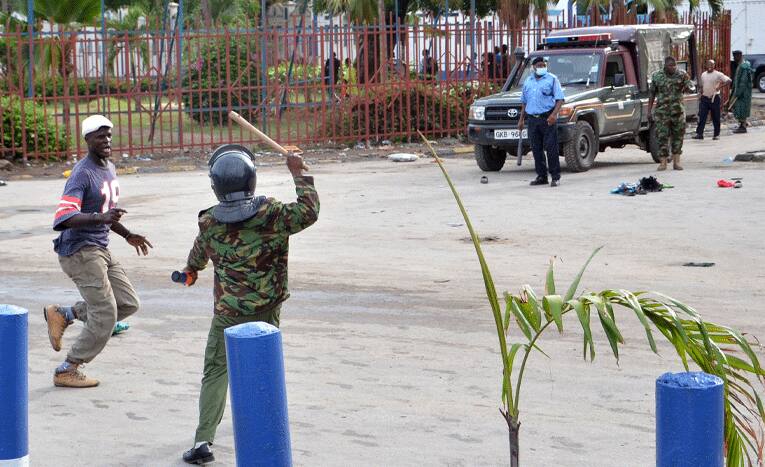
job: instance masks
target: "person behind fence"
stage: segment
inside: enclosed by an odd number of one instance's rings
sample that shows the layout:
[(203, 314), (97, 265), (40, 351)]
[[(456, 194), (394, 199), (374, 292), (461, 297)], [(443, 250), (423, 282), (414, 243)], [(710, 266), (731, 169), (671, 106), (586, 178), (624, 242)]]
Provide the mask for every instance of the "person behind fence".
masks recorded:
[(334, 51), (332, 54), (332, 58), (328, 58), (325, 62), (324, 69), (324, 76), (325, 84), (329, 85), (332, 84), (337, 84), (340, 78), (341, 61), (337, 57), (337, 55)]
[(718, 140), (720, 135), (721, 101), (721, 88), (730, 84), (732, 80), (720, 71), (715, 70), (715, 64), (714, 60), (708, 60), (706, 66), (706, 71), (700, 76), (700, 80), (702, 91), (699, 105), (698, 124), (696, 130), (696, 134), (693, 139), (703, 140), (703, 135), (707, 118), (711, 111), (714, 132), (713, 133), (713, 140)]
[(737, 50), (733, 52), (734, 60), (737, 64), (736, 70), (733, 81), (733, 90), (731, 100), (733, 103), (732, 108), (734, 116), (739, 123), (739, 127), (733, 130), (733, 133), (747, 133), (747, 119), (750, 115), (751, 111), (753, 82), (753, 70), (749, 61), (744, 60), (742, 52)]
[(494, 58), (494, 54), (485, 51), (483, 61), (481, 65), (481, 69), (485, 71), (487, 79), (495, 79), (497, 70), (495, 64)]
[(60, 351), (63, 333), (76, 319), (83, 322), (84, 326), (68, 353), (65, 360), (54, 372), (54, 386), (81, 388), (97, 386), (100, 382), (83, 374), (81, 366), (91, 361), (103, 350), (113, 333), (117, 322), (136, 313), (140, 306), (137, 294), (124, 269), (108, 249), (110, 231), (117, 233), (136, 249), (138, 255), (147, 255), (152, 245), (144, 236), (130, 232), (120, 221), (126, 211), (117, 207), (121, 192), (114, 165), (109, 159), (111, 151), (112, 122), (102, 115), (94, 115), (82, 120), (81, 133), (88, 146), (88, 155), (75, 165), (66, 183), (54, 217), (53, 229), (61, 233), (53, 243), (61, 268), (76, 285), (83, 300), (72, 306), (46, 305), (43, 310), (51, 345), (56, 352)]
[(196, 430), (194, 447), (183, 454), (183, 461), (192, 464), (205, 464), (215, 460), (209, 447), (213, 442), (226, 405), (228, 385), (224, 330), (229, 327), (248, 322), (263, 321), (279, 327), (281, 306), (288, 297), (288, 253), (290, 236), (303, 230), (317, 221), (319, 212), (319, 200), (312, 177), (303, 175), (304, 163), (299, 155), (291, 154), (286, 157), (286, 164), (294, 180), (297, 196), (297, 202), (284, 204), (274, 199), (255, 195), (256, 183), (256, 171), (253, 153), (239, 145), (229, 144), (220, 147), (213, 153), (208, 164), (212, 187), (220, 204), (200, 212), (198, 220), (199, 231), (188, 257), (184, 271), (189, 277), (189, 286), (196, 282), (199, 271), (203, 270), (211, 259), (214, 266), (214, 311), (205, 351), (203, 375), (199, 403), (199, 422)]
[(501, 48), (500, 60), (498, 61), (498, 65), (502, 79), (506, 79), (510, 73), (511, 69), (511, 58), (508, 52), (508, 46), (502, 43)]
[[(652, 75), (650, 87), (650, 95), (647, 109), (649, 122), (656, 127), (656, 136), (659, 142), (659, 152), (660, 164), (657, 170), (661, 171), (666, 170), (668, 159), (671, 155), (673, 159), (673, 169), (678, 170), (683, 170), (680, 159), (686, 126), (686, 117), (683, 99), (684, 93), (691, 90), (692, 84), (689, 75), (685, 72), (677, 69), (677, 64), (674, 57), (669, 56), (664, 59), (664, 67)], [(656, 107), (654, 113), (654, 102), (656, 102)]]
[[(528, 137), (533, 153), (537, 177), (529, 185), (548, 185), (548, 171), (552, 180), (550, 184), (553, 188), (560, 183), (560, 166), (558, 150), (557, 127), (557, 120), (559, 112), (564, 100), (563, 92), (558, 78), (547, 70), (547, 65), (542, 56), (538, 56), (531, 61), (534, 73), (529, 76), (523, 84), (521, 99), (522, 105), (518, 128), (522, 132), (528, 118)], [(545, 159), (545, 150), (547, 154), (547, 163)]]

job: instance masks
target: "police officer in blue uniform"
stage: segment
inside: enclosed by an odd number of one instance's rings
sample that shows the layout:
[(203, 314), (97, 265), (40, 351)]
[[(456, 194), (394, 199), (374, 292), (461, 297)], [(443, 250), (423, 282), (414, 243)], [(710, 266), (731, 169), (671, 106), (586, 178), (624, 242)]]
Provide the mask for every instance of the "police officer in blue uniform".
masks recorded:
[[(530, 185), (548, 185), (548, 171), (551, 178), (551, 186), (556, 187), (560, 182), (560, 168), (557, 135), (557, 120), (559, 112), (564, 100), (563, 92), (558, 78), (547, 70), (547, 65), (542, 56), (533, 58), (532, 65), (534, 73), (524, 81), (521, 100), (522, 104), (521, 115), (518, 126), (520, 131), (523, 131), (526, 119), (528, 119), (528, 135), (534, 158), (537, 177)], [(547, 154), (547, 162), (545, 158), (545, 150)]]

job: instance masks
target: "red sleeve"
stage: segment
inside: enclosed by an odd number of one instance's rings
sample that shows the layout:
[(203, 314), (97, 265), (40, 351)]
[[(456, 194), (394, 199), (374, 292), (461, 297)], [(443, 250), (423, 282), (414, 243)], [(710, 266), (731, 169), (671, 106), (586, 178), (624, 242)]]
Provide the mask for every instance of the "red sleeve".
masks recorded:
[(81, 211), (84, 188), (78, 177), (77, 179), (71, 177), (67, 182), (63, 194), (60, 199), (55, 212), (54, 218), (53, 229), (57, 231), (63, 230), (61, 224)]

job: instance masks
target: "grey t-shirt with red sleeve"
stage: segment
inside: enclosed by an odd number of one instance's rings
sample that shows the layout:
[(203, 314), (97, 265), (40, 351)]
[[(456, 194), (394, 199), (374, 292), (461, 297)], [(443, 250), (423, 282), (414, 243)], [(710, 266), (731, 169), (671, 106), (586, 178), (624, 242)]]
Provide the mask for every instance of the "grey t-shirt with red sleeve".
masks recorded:
[(90, 245), (106, 248), (108, 244), (108, 238), (110, 227), (106, 225), (98, 225), (85, 228), (65, 228), (60, 224), (79, 213), (103, 213), (117, 206), (120, 192), (114, 164), (108, 161), (105, 167), (98, 164), (89, 157), (85, 157), (75, 165), (67, 181), (56, 211), (53, 224), (53, 230), (61, 232), (58, 238), (54, 240), (54, 250), (61, 256), (70, 256), (86, 246)]

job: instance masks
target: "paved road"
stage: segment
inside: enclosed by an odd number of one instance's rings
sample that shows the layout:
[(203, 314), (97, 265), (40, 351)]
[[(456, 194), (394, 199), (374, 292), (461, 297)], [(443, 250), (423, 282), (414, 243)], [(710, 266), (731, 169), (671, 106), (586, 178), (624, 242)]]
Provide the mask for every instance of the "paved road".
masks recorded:
[[(508, 454), (506, 427), (498, 412), (500, 369), (493, 323), (483, 295), (481, 277), (462, 220), (436, 167), (429, 161), (401, 164), (378, 161), (314, 166), (323, 206), (319, 224), (293, 239), (290, 268), (293, 296), (284, 307), (283, 326), (294, 458), (297, 465), (470, 465), (507, 465)], [(51, 371), (64, 357), (49, 348), (40, 309), (45, 302), (72, 303), (78, 295), (60, 269), (51, 248), (51, 220), (63, 180), (17, 181), (0, 190), (0, 300), (30, 308), (30, 418), (31, 456), (34, 466), (178, 466), (180, 453), (192, 444), (203, 351), (211, 309), (211, 272), (205, 272), (197, 286), (186, 290), (167, 281), (171, 270), (181, 267), (196, 230), (196, 212), (214, 202), (205, 173), (122, 176), (125, 225), (148, 236), (156, 246), (149, 258), (138, 258), (121, 239), (114, 240), (113, 251), (122, 261), (140, 292), (143, 308), (126, 334), (116, 337), (86, 370), (103, 383), (90, 391), (53, 388)], [(593, 170), (583, 174), (564, 173), (561, 188), (527, 186), (534, 173), (529, 157), (520, 169), (512, 164), (480, 185), (481, 173), (469, 158), (446, 161), (481, 234), (494, 238), (484, 248), (500, 290), (516, 290), (526, 282), (540, 289), (549, 257), (558, 257), (558, 276), (565, 284), (594, 247), (606, 244), (582, 283), (587, 290), (610, 287), (660, 290), (695, 305), (705, 316), (765, 336), (762, 304), (765, 248), (765, 163), (722, 164), (721, 159), (744, 149), (765, 149), (765, 132), (753, 131), (747, 135), (686, 144), (686, 171), (659, 173), (659, 179), (676, 187), (663, 193), (628, 198), (609, 194), (611, 187), (656, 173), (648, 155), (634, 149), (612, 150), (600, 155)], [(522, 394), (522, 458), (525, 466), (649, 466), (654, 460), (654, 380), (662, 372), (681, 368), (666, 345), (658, 357), (650, 353), (639, 325), (629, 313), (620, 318), (627, 340), (617, 367), (602, 334), (596, 334), (598, 356), (593, 364), (582, 362), (579, 328), (571, 321), (564, 335), (550, 334), (541, 344), (552, 359), (533, 357)], [(268, 166), (259, 172), (260, 190), (284, 198), (294, 196), (285, 168)], [(234, 465), (231, 419), (227, 411), (214, 446), (219, 465)], [(718, 177), (744, 177), (743, 189), (717, 189)], [(711, 269), (681, 267), (686, 261), (716, 262)], [(65, 347), (78, 330), (65, 335)]]

